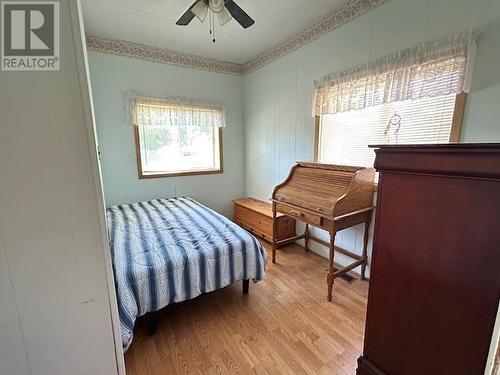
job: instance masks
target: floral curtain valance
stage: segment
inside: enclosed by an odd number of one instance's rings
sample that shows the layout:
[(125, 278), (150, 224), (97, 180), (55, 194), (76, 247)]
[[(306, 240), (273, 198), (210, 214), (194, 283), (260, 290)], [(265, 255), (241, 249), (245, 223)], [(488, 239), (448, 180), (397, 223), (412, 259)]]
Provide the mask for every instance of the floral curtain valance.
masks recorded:
[(134, 92), (127, 92), (130, 114), (133, 125), (150, 126), (200, 126), (225, 127), (225, 115), (223, 107), (221, 105), (211, 101), (203, 101), (192, 99), (175, 97), (157, 98)]
[(376, 105), (404, 100), (438, 96), (469, 91), (471, 66), (475, 52), (475, 47), (478, 35), (474, 33), (466, 32), (435, 41), (424, 43), (416, 47), (399, 52), (342, 72), (329, 75), (315, 82), (315, 91), (313, 99), (312, 116), (357, 110)]

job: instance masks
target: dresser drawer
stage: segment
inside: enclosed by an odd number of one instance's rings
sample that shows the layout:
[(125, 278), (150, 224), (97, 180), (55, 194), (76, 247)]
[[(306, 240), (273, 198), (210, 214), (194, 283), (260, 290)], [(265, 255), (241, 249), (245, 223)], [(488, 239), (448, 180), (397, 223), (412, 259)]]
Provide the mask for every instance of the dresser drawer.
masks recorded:
[(312, 225), (318, 226), (322, 226), (322, 217), (311, 213), (301, 211), (295, 208), (292, 208), (278, 203), (276, 207), (278, 212), (281, 212), (291, 217), (296, 218)]

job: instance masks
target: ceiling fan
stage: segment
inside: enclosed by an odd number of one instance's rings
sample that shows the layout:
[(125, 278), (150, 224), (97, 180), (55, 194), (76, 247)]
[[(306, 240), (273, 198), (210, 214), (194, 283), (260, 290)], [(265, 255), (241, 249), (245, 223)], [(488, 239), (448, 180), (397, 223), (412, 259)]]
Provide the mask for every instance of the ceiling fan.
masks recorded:
[(210, 33), (214, 35), (213, 41), (215, 42), (215, 29), (214, 16), (217, 15), (220, 25), (224, 25), (230, 21), (233, 18), (245, 29), (253, 25), (256, 22), (232, 0), (196, 0), (191, 6), (179, 19), (175, 24), (185, 26), (190, 23), (195, 16), (203, 23), (210, 11)]

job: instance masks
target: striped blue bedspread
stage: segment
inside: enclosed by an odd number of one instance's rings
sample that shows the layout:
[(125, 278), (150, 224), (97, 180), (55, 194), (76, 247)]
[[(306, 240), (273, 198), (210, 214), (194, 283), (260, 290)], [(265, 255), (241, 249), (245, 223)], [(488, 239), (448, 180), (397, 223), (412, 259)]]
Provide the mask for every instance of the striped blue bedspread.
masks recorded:
[(250, 234), (223, 216), (190, 198), (175, 198), (171, 199), (159, 199), (131, 204), (112, 206), (107, 211), (107, 215), (121, 327), (122, 342), (125, 350), (129, 347), (133, 337), (133, 329), (136, 318), (150, 312), (156, 311), (170, 304), (191, 299), (201, 294), (222, 288), (240, 280), (247, 279), (260, 280), (264, 278), (267, 255), (261, 244)]

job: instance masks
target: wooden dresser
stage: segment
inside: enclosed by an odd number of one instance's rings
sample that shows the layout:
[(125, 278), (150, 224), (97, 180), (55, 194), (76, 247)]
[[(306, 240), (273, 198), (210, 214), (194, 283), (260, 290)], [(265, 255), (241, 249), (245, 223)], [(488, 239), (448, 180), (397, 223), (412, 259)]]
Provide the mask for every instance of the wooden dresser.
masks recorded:
[(500, 294), (500, 144), (451, 144), (422, 146), (382, 146), (376, 150), (375, 168), (380, 171), (373, 256), (372, 261), (364, 349), (358, 361), (357, 375), (483, 375), (493, 330)]
[[(273, 238), (273, 225), (272, 204), (253, 198), (242, 198), (234, 201), (234, 221), (255, 235), (271, 242)], [(282, 214), (277, 217), (276, 234), (277, 241), (295, 236), (295, 220)]]

